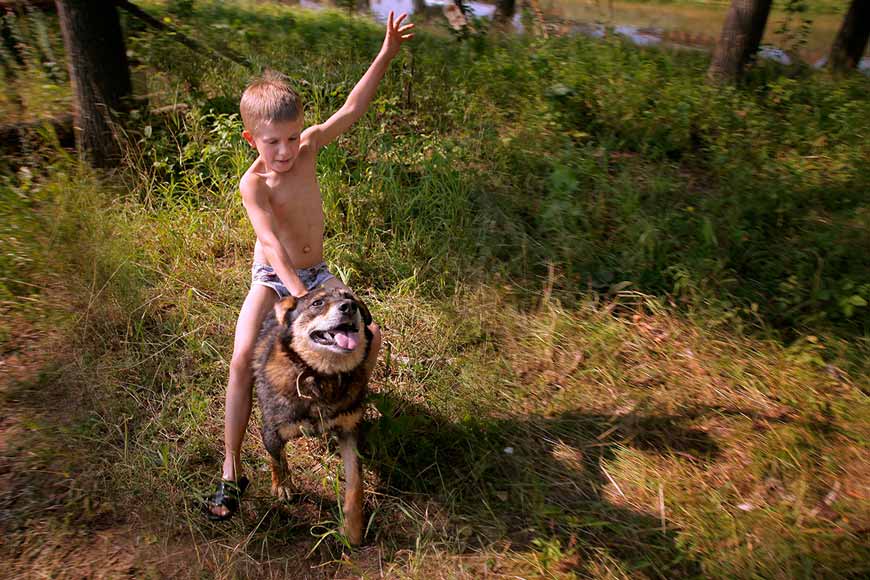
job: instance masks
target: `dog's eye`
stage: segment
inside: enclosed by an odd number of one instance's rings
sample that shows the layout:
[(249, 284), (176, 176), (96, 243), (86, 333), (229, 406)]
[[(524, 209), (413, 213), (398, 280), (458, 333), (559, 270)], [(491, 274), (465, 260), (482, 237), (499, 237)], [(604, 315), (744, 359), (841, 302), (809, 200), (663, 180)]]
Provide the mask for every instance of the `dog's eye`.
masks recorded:
[(312, 302), (311, 306), (313, 307), (317, 307), (318, 308), (323, 306), (324, 302), (323, 300), (319, 299)]

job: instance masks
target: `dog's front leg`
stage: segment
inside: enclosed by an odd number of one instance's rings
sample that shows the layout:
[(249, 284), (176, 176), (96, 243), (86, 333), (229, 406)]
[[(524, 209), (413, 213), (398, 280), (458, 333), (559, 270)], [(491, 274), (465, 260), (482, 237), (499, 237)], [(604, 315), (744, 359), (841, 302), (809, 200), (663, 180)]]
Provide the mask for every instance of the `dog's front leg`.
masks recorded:
[(362, 475), (357, 446), (357, 430), (349, 432), (342, 432), (339, 437), (340, 452), (343, 460), (345, 473), (345, 495), (343, 511), (345, 521), (344, 532), (352, 545), (359, 545), (362, 540)]
[(293, 488), (292, 481), (284, 450), (286, 441), (279, 435), (278, 430), (266, 430), (264, 429), (262, 433), (264, 445), (270, 456), (271, 472), (271, 491), (272, 495), (280, 499), (289, 499), (293, 492)]

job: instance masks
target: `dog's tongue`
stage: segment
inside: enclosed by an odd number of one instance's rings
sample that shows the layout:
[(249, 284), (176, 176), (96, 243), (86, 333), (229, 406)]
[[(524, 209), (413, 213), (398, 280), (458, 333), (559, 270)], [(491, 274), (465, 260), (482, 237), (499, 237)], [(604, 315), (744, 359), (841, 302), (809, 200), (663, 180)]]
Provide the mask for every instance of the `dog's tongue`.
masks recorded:
[(336, 331), (334, 334), (334, 339), (337, 345), (344, 349), (351, 350), (356, 348), (358, 337), (358, 332)]

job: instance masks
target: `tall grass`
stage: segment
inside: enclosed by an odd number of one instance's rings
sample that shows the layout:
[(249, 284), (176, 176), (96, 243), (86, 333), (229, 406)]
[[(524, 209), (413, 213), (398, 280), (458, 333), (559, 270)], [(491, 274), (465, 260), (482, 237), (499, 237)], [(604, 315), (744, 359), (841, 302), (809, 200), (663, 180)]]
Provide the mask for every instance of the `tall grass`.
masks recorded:
[[(788, 76), (759, 69), (749, 86), (738, 91), (709, 88), (700, 82), (706, 58), (573, 38), (556, 39), (543, 45), (531, 39), (493, 40), (477, 51), (468, 44), (452, 45), (423, 37), (391, 70), (371, 113), (355, 131), (323, 154), (321, 168), (332, 244), (349, 250), (337, 260), (361, 274), (363, 284), (386, 284), (375, 271), (408, 277), (416, 271), (438, 288), (467, 273), (528, 277), (543, 274), (549, 262), (558, 266), (565, 291), (605, 288), (628, 280), (642, 291), (672, 294), (689, 303), (745, 313), (775, 329), (836, 327), (852, 335), (867, 330), (868, 277), (860, 252), (850, 251), (868, 244), (862, 192), (867, 189), (866, 107), (861, 106), (868, 81), (860, 76), (841, 82), (806, 73)], [(185, 158), (230, 193), (244, 162), (242, 141), (232, 135), (239, 127), (233, 104), (222, 101), (244, 88), (247, 71), (222, 71), (220, 85), (204, 79), (196, 90), (211, 96), (185, 122), (210, 125), (172, 138), (152, 134), (143, 154), (153, 163), (175, 165), (149, 181), (158, 184), (189, 178)], [(341, 25), (335, 34), (308, 37), (293, 26), (275, 54), (263, 40), (254, 56), (299, 78), (310, 122), (321, 121), (341, 104), (376, 46), (376, 39), (357, 22)], [(177, 71), (163, 56), (163, 42), (147, 41), (150, 58), (189, 81), (190, 59)], [(282, 22), (281, 17), (258, 13), (230, 13), (249, 28)], [(335, 53), (349, 56), (326, 68), (317, 55), (319, 38), (328, 38)], [(207, 18), (231, 17), (216, 6)], [(409, 88), (414, 98), (410, 105), (401, 97)]]
[[(235, 102), (251, 73), (182, 51), (168, 38), (130, 27), (129, 46), (147, 75), (151, 106), (188, 103), (169, 118), (144, 112), (128, 126), (128, 157), (113, 176), (97, 176), (48, 144), (33, 155), (6, 160), (0, 184), (3, 237), (0, 269), (6, 325), (2, 350), (7, 367), (18, 369), (1, 394), (17, 436), (1, 455), (16, 474), (0, 501), (10, 523), (4, 552), (14, 574), (36, 569), (59, 575), (64, 546), (93, 544), (98, 530), (135, 557), (130, 564), (107, 557), (75, 560), (94, 574), (128, 568), (152, 575), (291, 577), (345, 576), (443, 578), (509, 574), (527, 577), (857, 577), (866, 570), (867, 490), (867, 268), (867, 78), (833, 79), (799, 70), (756, 69), (745, 87), (716, 91), (703, 85), (705, 57), (581, 39), (488, 38), (462, 44), (433, 30), (419, 35), (389, 71), (368, 116), (320, 155), (318, 169), (327, 223), (326, 255), (338, 273), (367, 299), (387, 341), (376, 375), (365, 453), (367, 548), (348, 552), (341, 540), (334, 498), (341, 464), (325, 442), (301, 441), (289, 458), (303, 493), (296, 504), (270, 501), (255, 416), (244, 448), (244, 469), (255, 480), (241, 514), (228, 525), (212, 526), (197, 512), (197, 499), (212, 488), (222, 456), (223, 396), (235, 318), (248, 286), (253, 234), (237, 195), (237, 182), (254, 155), (241, 138)], [(380, 44), (376, 25), (334, 13), (312, 14), (274, 5), (197, 2), (179, 23), (210, 44), (225, 44), (298, 79), (309, 123), (321, 121), (339, 107)]]

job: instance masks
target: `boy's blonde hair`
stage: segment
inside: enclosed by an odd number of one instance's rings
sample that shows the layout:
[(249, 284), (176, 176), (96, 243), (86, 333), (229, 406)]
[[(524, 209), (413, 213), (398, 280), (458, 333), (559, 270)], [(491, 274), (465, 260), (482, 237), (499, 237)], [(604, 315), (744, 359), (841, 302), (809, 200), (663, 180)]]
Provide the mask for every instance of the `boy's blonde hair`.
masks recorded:
[(300, 117), (302, 110), (301, 98), (291, 86), (290, 79), (286, 76), (276, 71), (266, 70), (261, 77), (250, 83), (243, 93), (240, 104), (240, 113), (246, 130), (253, 132), (260, 123), (275, 121), (293, 121)]

